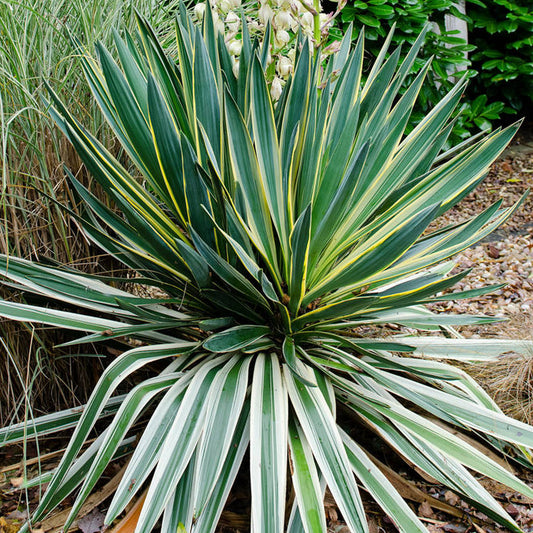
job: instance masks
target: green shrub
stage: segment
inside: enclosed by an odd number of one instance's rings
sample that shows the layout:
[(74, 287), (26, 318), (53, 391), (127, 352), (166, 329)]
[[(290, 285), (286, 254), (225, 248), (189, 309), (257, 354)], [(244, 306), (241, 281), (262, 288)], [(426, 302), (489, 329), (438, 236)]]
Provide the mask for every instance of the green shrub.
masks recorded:
[[(472, 79), (457, 115), (457, 121), (451, 136), (452, 145), (480, 130), (488, 130), (506, 115), (518, 112), (529, 115), (530, 104), (533, 99), (533, 17), (529, 0), (466, 0), (466, 16), (458, 11), (452, 0), (421, 1), (387, 0), (353, 1), (349, 0), (341, 15), (343, 30), (350, 21), (358, 28), (366, 26), (365, 31), (372, 44), (366, 48), (375, 56), (392, 24), (397, 26), (395, 43), (411, 42), (425, 24), (430, 20), (440, 30), (430, 32), (420, 57), (425, 59), (434, 56), (434, 62), (429, 75), (431, 80), (422, 91), (419, 106), (413, 117), (413, 123), (424, 116), (433, 104), (439, 101), (452, 85), (447, 79), (458, 67), (469, 69), (468, 74)], [(446, 12), (464, 19), (468, 22), (468, 44), (451, 32), (444, 32), (444, 16)], [(478, 98), (484, 95), (489, 106), (480, 105)], [(463, 56), (464, 51), (470, 54), (467, 62)]]
[(531, 115), (531, 106), (533, 102), (533, 13), (530, 0), (495, 0), (489, 1), (467, 0), (467, 12), (470, 20), (469, 29), (469, 41), (476, 46), (476, 51), (472, 56), (472, 66), (479, 74), (473, 81), (469, 91), (470, 94), (487, 94), (489, 101), (500, 100), (506, 103), (506, 112)]
[[(137, 38), (116, 39), (120, 67), (103, 45), (98, 46), (98, 61), (84, 54), (83, 65), (95, 96), (131, 162), (127, 169), (78, 123), (56, 96), (52, 114), (94, 178), (122, 212), (117, 215), (69, 173), (69, 179), (81, 210), (73, 215), (93, 242), (138, 273), (137, 284), (158, 287), (158, 295), (143, 298), (115, 288), (113, 279), (94, 278), (76, 271), (2, 256), (1, 270), (7, 285), (30, 292), (40, 306), (0, 301), (0, 314), (11, 319), (48, 324), (85, 332), (73, 345), (135, 338), (143, 342), (127, 349), (107, 368), (77, 423), (67, 450), (53, 475), (32, 519), (40, 520), (80, 484), (66, 528), (140, 417), (150, 417), (107, 512), (106, 523), (112, 523), (149, 478), (149, 488), (136, 531), (151, 531), (161, 515), (163, 532), (176, 532), (180, 521), (189, 532), (213, 532), (245, 454), (249, 450), (252, 528), (259, 533), (327, 531), (322, 501), (327, 484), (352, 532), (369, 531), (357, 483), (362, 484), (403, 532), (427, 531), (363, 448), (360, 432), (373, 431), (399, 454), (513, 532), (521, 529), (467, 469), (489, 476), (532, 498), (533, 490), (474, 447), (434, 422), (433, 417), (490, 439), (497, 447), (509, 442), (524, 461), (533, 442), (533, 428), (504, 416), (491, 400), (463, 371), (435, 359), (486, 359), (517, 346), (514, 342), (455, 338), (452, 325), (491, 322), (494, 318), (432, 314), (422, 304), (449, 298), (441, 293), (466, 274), (453, 274), (449, 257), (480, 239), (509, 217), (517, 206), (503, 209), (499, 202), (469, 221), (428, 233), (427, 226), (475, 187), (515, 132), (516, 126), (492, 134), (456, 155), (440, 152), (451, 129), (449, 121), (465, 84), (460, 83), (404, 138), (404, 132), (427, 66), (400, 99), (398, 93), (422, 43), (422, 34), (399, 66), (399, 53), (382, 51), (362, 86), (363, 40), (351, 51), (349, 35), (323, 73), (305, 41), (300, 45), (294, 74), (274, 108), (265, 78), (266, 50), (251, 42), (245, 28), (237, 78), (222, 35), (216, 33), (208, 10), (201, 33), (182, 9), (177, 26), (178, 65), (165, 56), (151, 29), (140, 19)], [(2, 431), (3, 442), (18, 440), (24, 432), (38, 435), (76, 424), (71, 412)], [(430, 332), (444, 328), (450, 336), (368, 337), (366, 327), (392, 323)], [(113, 396), (124, 379), (142, 367), (154, 371), (125, 396)], [(100, 415), (117, 413), (96, 441), (80, 454)], [(289, 461), (294, 502), (286, 493)], [(452, 295), (455, 299), (483, 293), (476, 290)], [(352, 418), (335, 416), (339, 407)]]
[[(464, 54), (474, 50), (474, 46), (468, 44), (453, 31), (446, 31), (444, 20), (445, 14), (453, 14), (461, 18), (465, 17), (455, 8), (453, 0), (382, 0), (356, 1), (349, 0), (341, 13), (340, 26), (344, 32), (351, 22), (354, 26), (354, 38), (357, 38), (364, 25), (365, 36), (368, 40), (367, 48), (368, 54), (366, 69), (370, 68), (373, 60), (379, 52), (389, 31), (395, 26), (393, 42), (397, 46), (411, 44), (425, 27), (431, 22), (431, 29), (427, 32), (426, 41), (421, 51), (406, 85), (410, 83), (428, 59), (433, 58), (427, 82), (421, 89), (420, 97), (415, 107), (408, 130), (416, 125), (429, 111), (438, 102), (450, 91), (456, 80), (455, 76), (462, 75), (464, 70), (467, 76), (475, 75), (475, 71), (467, 70), (471, 64)], [(481, 129), (491, 128), (488, 117), (475, 113), (479, 108), (472, 106), (469, 99), (463, 99), (462, 106), (456, 111), (456, 123), (449, 138), (449, 145), (455, 145)], [(478, 126), (483, 121), (483, 127)]]

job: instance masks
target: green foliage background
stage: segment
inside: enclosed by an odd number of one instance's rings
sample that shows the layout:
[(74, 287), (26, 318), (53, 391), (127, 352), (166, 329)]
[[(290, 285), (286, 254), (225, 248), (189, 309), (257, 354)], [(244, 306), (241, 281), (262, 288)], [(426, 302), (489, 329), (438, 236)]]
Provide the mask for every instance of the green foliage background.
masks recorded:
[[(518, 114), (529, 115), (533, 96), (533, 14), (528, 0), (466, 0), (466, 17), (456, 8), (454, 0), (435, 0), (426, 2), (422, 0), (349, 0), (332, 33), (334, 37), (346, 30), (350, 23), (354, 24), (354, 39), (358, 36), (360, 29), (364, 24), (370, 52), (374, 58), (391, 26), (396, 24), (395, 44), (411, 43), (427, 22), (433, 23), (434, 30), (430, 31), (416, 68), (420, 68), (423, 60), (433, 57), (432, 67), (428, 75), (431, 82), (421, 91), (420, 100), (411, 121), (414, 126), (429, 110), (451, 87), (455, 79), (451, 74), (459, 70), (468, 68), (467, 74), (471, 79), (457, 113), (457, 121), (451, 137), (451, 144), (457, 143), (481, 130), (489, 129), (500, 121), (509, 122), (506, 116)], [(469, 36), (468, 44), (453, 32), (446, 32), (444, 26), (444, 14), (454, 15), (467, 21)], [(333, 4), (326, 2), (322, 5), (327, 12)], [(464, 52), (468, 52), (468, 61), (464, 56)]]
[(533, 6), (530, 0), (467, 0), (467, 11), (470, 19), (469, 28), (469, 39), (476, 49), (471, 58), (473, 68), (479, 72), (478, 76), (472, 80), (469, 92), (473, 94), (485, 93), (489, 101), (502, 100), (506, 106), (506, 111), (532, 117), (531, 106), (533, 102)]

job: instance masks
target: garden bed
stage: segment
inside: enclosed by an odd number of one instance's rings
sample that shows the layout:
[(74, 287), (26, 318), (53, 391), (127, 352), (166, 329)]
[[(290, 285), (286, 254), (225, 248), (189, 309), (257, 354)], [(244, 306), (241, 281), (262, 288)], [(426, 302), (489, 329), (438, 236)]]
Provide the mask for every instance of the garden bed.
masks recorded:
[[(516, 214), (501, 228), (478, 245), (461, 253), (457, 258), (457, 269), (472, 268), (470, 274), (462, 280), (454, 290), (473, 288), (499, 283), (507, 284), (492, 294), (470, 300), (446, 303), (434, 308), (442, 311), (500, 316), (509, 320), (495, 325), (459, 328), (460, 333), (469, 337), (488, 337), (501, 335), (518, 338), (531, 338), (533, 302), (533, 218), (533, 199), (530, 195)], [(504, 531), (445, 488), (390, 457), (386, 450), (376, 450), (376, 461), (393, 461), (383, 466), (387, 475), (399, 491), (411, 504), (432, 533), (487, 533)], [(460, 205), (445, 216), (442, 224), (460, 221), (478, 213), (502, 197), (506, 206), (516, 202), (533, 183), (533, 135), (522, 133), (499, 161), (494, 164), (485, 182), (466, 198)], [(508, 413), (531, 422), (532, 374), (533, 365), (530, 360), (510, 355), (495, 364), (478, 365), (470, 370), (494, 397), (498, 399)], [(20, 460), (21, 449), (12, 447), (2, 451), (0, 459), (0, 533), (15, 533), (26, 514), (25, 494), (14, 491), (22, 473), (21, 468), (8, 471), (4, 468)], [(533, 531), (533, 503), (487, 479), (483, 484), (501, 503), (526, 532)], [(247, 531), (241, 527), (247, 520), (247, 487), (236, 486), (231, 496), (232, 502), (222, 520), (227, 526), (224, 531)], [(83, 533), (96, 533), (100, 531), (105, 510), (105, 499), (96, 498), (92, 508), (86, 508), (86, 518), (77, 524)], [(371, 501), (367, 501), (371, 533), (390, 532), (397, 531), (393, 525)], [(326, 494), (326, 509), (331, 533), (348, 533), (331, 498)], [(122, 467), (117, 465), (110, 469), (99, 490), (104, 497), (106, 482), (112, 482)], [(52, 440), (44, 443), (41, 452), (52, 451), (65, 442)], [(517, 475), (529, 484), (533, 483), (532, 473), (523, 469), (516, 469)], [(39, 491), (35, 489), (27, 493), (32, 507), (39, 496)], [(49, 469), (57, 459), (52, 457), (44, 466)], [(48, 527), (45, 521), (43, 531), (55, 531), (54, 527)], [(30, 469), (36, 473), (37, 466), (33, 464)]]

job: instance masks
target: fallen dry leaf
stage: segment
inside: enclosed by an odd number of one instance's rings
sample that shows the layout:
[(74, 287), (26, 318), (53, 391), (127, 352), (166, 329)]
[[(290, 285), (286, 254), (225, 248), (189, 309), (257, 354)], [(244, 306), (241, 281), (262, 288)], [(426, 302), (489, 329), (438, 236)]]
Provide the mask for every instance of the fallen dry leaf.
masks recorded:
[(28, 512), (26, 510), (24, 511), (19, 511), (18, 509), (9, 513), (6, 517), (7, 519), (14, 520), (26, 520), (28, 516)]
[(455, 506), (457, 505), (460, 499), (456, 494), (451, 491), (446, 491), (444, 494), (445, 501), (450, 504), (450, 505)]
[(380, 533), (379, 530), (379, 526), (376, 520), (372, 518), (370, 518), (368, 522), (368, 525), (369, 533)]
[(111, 529), (108, 530), (108, 533), (134, 533), (136, 528), (141, 511), (148, 491), (146, 489), (143, 494), (139, 497), (123, 518)]
[(458, 524), (453, 524), (449, 523), (442, 526), (442, 530), (446, 533), (465, 533), (466, 531), (466, 527), (462, 525)]
[(6, 520), (5, 518), (1, 517), (0, 518), (0, 533), (15, 533), (19, 530), (20, 526), (19, 524), (15, 524), (10, 520)]
[[(113, 493), (114, 493), (119, 484), (120, 481), (127, 466), (127, 462), (122, 467), (120, 471), (100, 489), (92, 494), (84, 503), (78, 515), (82, 517), (89, 513), (99, 505)], [(53, 514), (43, 522), (43, 527), (47, 532), (58, 533), (62, 530), (65, 522), (70, 513), (71, 508), (66, 508), (59, 512)], [(79, 522), (75, 521), (69, 530), (70, 531), (76, 529)]]
[(327, 506), (326, 509), (326, 514), (329, 521), (333, 522), (337, 522), (338, 520), (338, 514), (336, 508), (333, 506)]
[(500, 167), (503, 172), (510, 173), (514, 170), (513, 169), (509, 161), (508, 160), (504, 160), (500, 165)]
[(97, 507), (89, 513), (83, 517), (79, 519), (78, 524), (79, 529), (84, 533), (99, 533), (102, 529), (104, 525), (105, 516)]
[(505, 507), (506, 512), (511, 516), (514, 518), (520, 513), (519, 509), (512, 503), (511, 503)]
[(488, 256), (494, 259), (498, 259), (500, 256), (500, 250), (495, 246), (491, 244), (489, 244), (488, 247)]
[(435, 518), (435, 514), (432, 508), (428, 502), (427, 501), (423, 501), (419, 506), (418, 508), (418, 512), (420, 516), (427, 518)]
[(13, 487), (16, 488), (20, 488), (22, 485), (24, 481), (24, 478), (22, 477), (12, 477), (14, 478), (10, 478), (10, 482)]

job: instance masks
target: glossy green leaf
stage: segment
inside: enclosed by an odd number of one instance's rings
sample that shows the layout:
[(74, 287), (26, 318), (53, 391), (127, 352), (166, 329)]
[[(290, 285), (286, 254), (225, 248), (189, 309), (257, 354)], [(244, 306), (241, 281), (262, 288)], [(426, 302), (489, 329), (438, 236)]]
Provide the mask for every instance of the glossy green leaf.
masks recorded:
[[(368, 532), (368, 527), (358, 489), (353, 476), (348, 467), (349, 461), (335, 422), (324, 398), (317, 388), (310, 388), (295, 381), (289, 373), (285, 372), (284, 376), (290, 398), (298, 420), (308, 441), (316, 461), (327, 482), (328, 486), (338, 505), (348, 526), (355, 531)], [(300, 370), (307, 379), (307, 373), (302, 372), (304, 368)]]
[(269, 531), (282, 533), (284, 529), (285, 497), (287, 458), (288, 406), (287, 391), (276, 355), (259, 354), (255, 359), (250, 405), (250, 460), (252, 509), (251, 511), (253, 532)]
[(318, 474), (310, 447), (298, 423), (292, 417), (289, 423), (289, 440), (293, 470), (293, 484), (295, 489), (298, 508), (303, 530), (305, 533), (318, 532), (326, 532), (326, 522), (323, 504), (323, 497)]
[(234, 327), (212, 335), (205, 341), (203, 345), (205, 349), (218, 353), (225, 352), (231, 352), (239, 350), (243, 348), (268, 334), (271, 331), (266, 326), (252, 325), (245, 325)]

